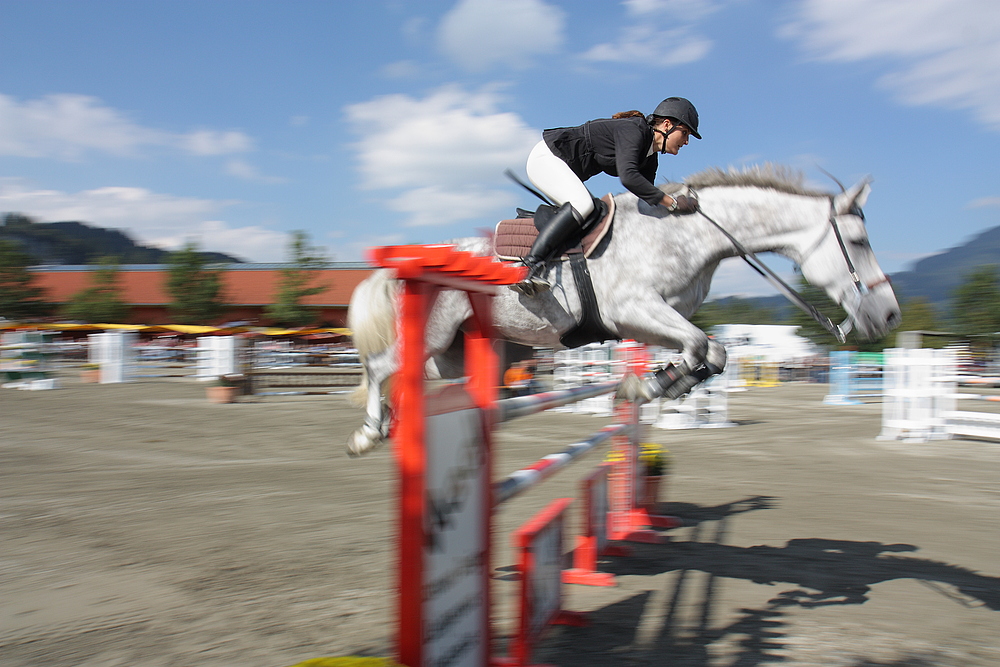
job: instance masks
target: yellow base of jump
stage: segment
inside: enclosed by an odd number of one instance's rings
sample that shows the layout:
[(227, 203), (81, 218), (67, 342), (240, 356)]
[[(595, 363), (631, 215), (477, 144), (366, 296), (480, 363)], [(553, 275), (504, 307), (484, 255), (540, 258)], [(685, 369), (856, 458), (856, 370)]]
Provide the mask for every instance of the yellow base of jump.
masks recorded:
[(388, 658), (368, 657), (349, 657), (325, 657), (310, 659), (290, 667), (405, 667)]
[(347, 656), (339, 658), (312, 658), (303, 662), (290, 666), (292, 667), (405, 667), (390, 658), (364, 658), (356, 656)]

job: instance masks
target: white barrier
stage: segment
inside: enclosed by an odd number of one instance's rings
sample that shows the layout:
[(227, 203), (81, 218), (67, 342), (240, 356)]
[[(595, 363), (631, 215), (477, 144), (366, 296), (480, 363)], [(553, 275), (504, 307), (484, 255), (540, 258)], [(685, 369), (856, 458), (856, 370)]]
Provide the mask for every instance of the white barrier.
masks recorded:
[(132, 382), (135, 378), (136, 356), (134, 347), (138, 338), (135, 331), (111, 331), (102, 333), (88, 335), (89, 348), (88, 353), (90, 362), (99, 366), (101, 384)]
[[(738, 372), (740, 359), (730, 359), (723, 373), (713, 377), (696, 387), (686, 396), (672, 400), (663, 398), (657, 399), (643, 406), (642, 411), (642, 420), (656, 428), (671, 430), (702, 428), (720, 428), (736, 426), (734, 422), (729, 421), (728, 404), (728, 393), (733, 390), (732, 379)], [(677, 354), (672, 351), (659, 348), (652, 351), (650, 367), (660, 367), (677, 360)]]
[(220, 376), (240, 373), (239, 353), (244, 346), (244, 340), (236, 336), (205, 336), (198, 338), (198, 342), (196, 362), (196, 377), (200, 380), (206, 381), (217, 380)]
[[(717, 428), (735, 426), (728, 418), (728, 392), (745, 390), (734, 387), (732, 379), (739, 371), (740, 359), (730, 359), (724, 373), (710, 379), (679, 399), (657, 399), (642, 406), (642, 422), (663, 429)], [(573, 349), (556, 351), (553, 356), (553, 386), (556, 391), (620, 380), (625, 372), (624, 363), (614, 355), (615, 343), (594, 343)], [(602, 395), (557, 408), (553, 411), (590, 414), (601, 417), (610, 417), (613, 413), (613, 395)], [(679, 359), (676, 351), (649, 346), (650, 367), (664, 366)]]
[(58, 388), (59, 384), (58, 379), (51, 376), (51, 349), (50, 334), (42, 332), (11, 332), (0, 335), (0, 387), (34, 391)]
[(906, 442), (921, 442), (950, 439), (957, 436), (1000, 439), (1000, 414), (955, 410), (957, 400), (991, 400), (998, 397), (956, 393), (956, 356), (954, 350), (909, 349), (895, 348), (885, 350), (882, 430), (876, 439), (883, 440), (902, 440)]
[[(553, 356), (554, 363), (553, 374), (553, 386), (555, 390), (569, 389), (592, 384), (598, 384), (614, 380), (620, 380), (625, 371), (623, 362), (614, 358), (614, 343), (592, 343), (578, 348), (556, 351)], [(560, 412), (583, 413), (601, 417), (607, 417), (613, 415), (613, 397), (609, 395), (601, 395), (555, 409)]]

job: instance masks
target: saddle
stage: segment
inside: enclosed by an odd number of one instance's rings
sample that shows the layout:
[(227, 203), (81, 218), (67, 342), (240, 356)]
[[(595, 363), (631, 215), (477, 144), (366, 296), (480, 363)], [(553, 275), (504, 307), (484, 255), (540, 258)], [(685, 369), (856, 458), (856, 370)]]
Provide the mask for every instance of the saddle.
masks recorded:
[[(581, 303), (582, 316), (575, 326), (560, 337), (561, 343), (568, 348), (575, 348), (589, 343), (620, 339), (604, 326), (589, 270), (587, 266), (587, 259), (605, 237), (611, 227), (615, 211), (614, 198), (609, 194), (601, 198), (607, 209), (605, 216), (588, 231), (580, 243), (567, 249), (559, 260), (568, 260)], [(527, 255), (538, 233), (537, 225), (543, 228), (552, 214), (540, 207), (539, 211), (531, 212), (518, 209), (519, 218), (498, 222), (494, 237), (494, 253), (500, 260), (517, 261)]]
[[(493, 240), (494, 246), (494, 253), (500, 260), (515, 261), (523, 259), (528, 253), (538, 233), (535, 219), (543, 217), (537, 212), (523, 211), (518, 209), (519, 218), (503, 220), (497, 224)], [(610, 193), (601, 198), (607, 208), (607, 213), (599, 222), (590, 229), (579, 244), (566, 250), (559, 259), (566, 259), (572, 254), (582, 253), (585, 258), (589, 258), (608, 232), (613, 221), (615, 210), (614, 199)]]

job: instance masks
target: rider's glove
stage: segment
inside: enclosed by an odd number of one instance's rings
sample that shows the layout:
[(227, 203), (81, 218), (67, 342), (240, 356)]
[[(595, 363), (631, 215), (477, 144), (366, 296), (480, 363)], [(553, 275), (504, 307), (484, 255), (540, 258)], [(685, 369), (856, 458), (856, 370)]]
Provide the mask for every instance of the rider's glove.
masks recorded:
[(673, 197), (675, 204), (666, 208), (673, 213), (682, 214), (688, 214), (696, 212), (699, 210), (699, 203), (697, 199), (693, 197), (685, 195), (677, 195)]

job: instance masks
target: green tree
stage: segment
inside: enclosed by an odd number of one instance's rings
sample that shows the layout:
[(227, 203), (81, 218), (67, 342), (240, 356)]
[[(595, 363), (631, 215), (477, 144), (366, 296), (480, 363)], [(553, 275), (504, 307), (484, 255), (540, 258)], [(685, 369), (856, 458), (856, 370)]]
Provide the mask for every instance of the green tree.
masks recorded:
[[(944, 327), (933, 305), (923, 298), (904, 299), (900, 304), (902, 319), (901, 324), (894, 333), (909, 331), (943, 331)], [(921, 346), (929, 348), (942, 348), (952, 341), (947, 337), (941, 336), (928, 336), (922, 338)]]
[(6, 239), (0, 239), (0, 317), (15, 320), (28, 318), (46, 313), (50, 307), (43, 299), (43, 289), (33, 284), (35, 276), (27, 270), (33, 261), (29, 255), (21, 251), (15, 243)]
[(31, 218), (19, 213), (8, 213), (4, 215), (3, 223), (0, 227), (3, 227), (10, 231), (17, 231), (29, 229), (35, 224)]
[(172, 299), (169, 309), (172, 316), (182, 322), (192, 324), (207, 324), (221, 316), (227, 310), (222, 295), (222, 270), (208, 270), (203, 254), (199, 252), (196, 243), (187, 243), (181, 250), (171, 253), (168, 260), (167, 290)]
[(105, 257), (100, 260), (98, 267), (93, 273), (92, 286), (72, 296), (65, 309), (65, 315), (70, 319), (93, 323), (113, 323), (125, 321), (131, 308), (120, 297), (119, 266), (114, 258)]
[(691, 322), (703, 330), (719, 324), (783, 324), (783, 319), (775, 308), (760, 305), (749, 299), (734, 298), (723, 300), (707, 302), (691, 317)]
[[(822, 314), (838, 324), (845, 319), (846, 315), (842, 308), (827, 296), (824, 290), (810, 284), (800, 276), (796, 289), (808, 303), (810, 303)], [(797, 333), (819, 346), (835, 349), (841, 346), (838, 340), (808, 314), (796, 307), (795, 311), (790, 319), (790, 323), (799, 326)]]
[(998, 284), (997, 265), (985, 265), (977, 268), (964, 277), (964, 282), (952, 292), (951, 315), (958, 332), (965, 336), (978, 336), (1000, 332), (1000, 288)]
[(317, 316), (317, 309), (302, 304), (302, 299), (323, 292), (329, 285), (309, 285), (314, 281), (318, 270), (325, 268), (328, 261), (320, 248), (309, 245), (308, 235), (303, 231), (293, 231), (288, 246), (289, 266), (281, 270), (279, 284), (274, 303), (265, 309), (264, 315), (282, 326), (303, 326), (313, 323)]

